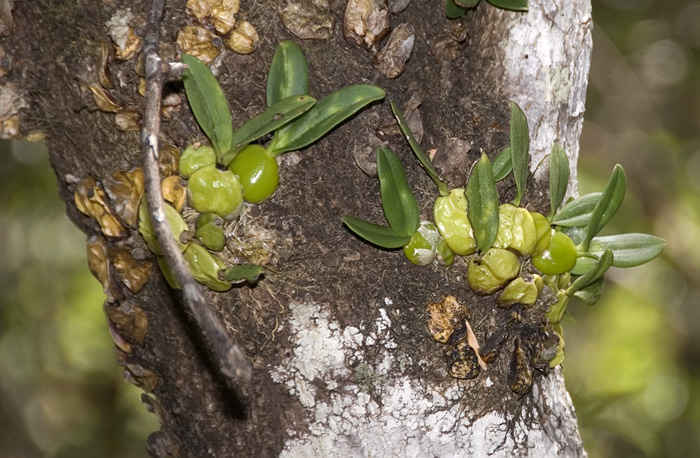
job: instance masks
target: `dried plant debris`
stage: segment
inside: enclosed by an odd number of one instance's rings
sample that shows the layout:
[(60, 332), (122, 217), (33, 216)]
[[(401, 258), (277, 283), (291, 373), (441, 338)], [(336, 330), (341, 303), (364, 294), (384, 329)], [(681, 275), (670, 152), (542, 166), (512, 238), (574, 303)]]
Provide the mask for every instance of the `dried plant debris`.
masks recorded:
[(161, 185), (162, 189), (162, 193), (164, 200), (171, 204), (180, 213), (186, 200), (187, 194), (186, 188), (181, 181), (183, 181), (179, 175), (173, 175), (163, 179)]
[(108, 29), (108, 33), (114, 44), (115, 54), (118, 59), (123, 60), (128, 60), (136, 54), (141, 48), (143, 44), (143, 40), (137, 36), (132, 25), (135, 17), (129, 8), (117, 11), (105, 24)]
[(12, 6), (13, 0), (0, 0), (0, 37), (5, 37), (9, 36), (12, 31), (13, 25)]
[(109, 321), (113, 326), (121, 338), (134, 345), (144, 345), (148, 326), (148, 320), (144, 310), (127, 302), (117, 306), (105, 304), (104, 311)]
[(142, 389), (147, 393), (152, 393), (154, 390), (159, 380), (158, 376), (152, 371), (138, 364), (132, 363), (134, 364), (127, 364), (123, 371), (124, 380)]
[(162, 147), (160, 150), (158, 159), (160, 172), (165, 176), (176, 175), (179, 171), (179, 166), (180, 152), (178, 148), (169, 144)]
[(473, 348), (464, 339), (455, 345), (450, 347), (446, 352), (446, 360), (448, 367), (448, 371), (452, 377), (460, 379), (472, 379), (478, 376), (481, 371), (478, 356)]
[[(111, 320), (107, 320), (108, 330), (116, 346), (115, 353), (119, 352), (122, 354), (130, 355), (133, 351), (132, 344), (127, 341), (124, 337), (122, 337), (115, 325)], [(116, 364), (119, 364), (118, 360)]]
[(219, 34), (227, 34), (234, 26), (236, 21), (234, 16), (238, 13), (240, 4), (239, 0), (188, 0), (186, 7), (187, 14), (201, 21), (209, 20)]
[(111, 301), (112, 294), (111, 287), (108, 255), (106, 242), (103, 237), (95, 236), (91, 236), (87, 243), (87, 259), (89, 270), (93, 275), (101, 284), (105, 293), (108, 297), (107, 301)]
[(499, 328), (489, 333), (484, 339), (484, 345), (480, 344), (469, 322), (469, 312), (467, 307), (459, 303), (454, 296), (447, 295), (438, 302), (431, 303), (427, 305), (429, 331), (435, 340), (446, 345), (445, 354), (448, 373), (454, 378), (471, 380), (487, 369), (487, 364), (493, 364), (498, 358), (499, 351), (510, 335), (515, 335), (511, 356), (508, 368), (507, 381), (509, 388), (520, 396), (530, 392), (535, 371), (546, 374), (549, 370), (550, 361), (557, 353), (559, 339), (555, 333), (540, 326), (522, 323), (517, 321), (509, 326)]
[(404, 10), (409, 4), (411, 0), (388, 0), (388, 6), (391, 13), (394, 14), (398, 13)]
[(109, 65), (112, 47), (111, 47), (109, 42), (105, 40), (101, 44), (98, 69), (98, 80), (101, 86), (107, 89), (111, 89), (115, 87), (111, 80), (111, 73), (109, 67)]
[(428, 304), (427, 309), (429, 316), (428, 327), (431, 334), (435, 340), (441, 343), (447, 343), (450, 339), (456, 330), (464, 327), (464, 322), (469, 318), (469, 312), (467, 307), (459, 303), (455, 297), (451, 295), (446, 295), (441, 301)]
[(179, 112), (182, 106), (182, 100), (177, 93), (170, 93), (163, 98), (161, 106), (161, 116), (165, 119), (170, 119), (173, 115), (175, 113)]
[(379, 52), (375, 54), (372, 60), (373, 66), (390, 78), (396, 78), (403, 72), (405, 65), (412, 53), (415, 37), (413, 27), (409, 24), (401, 24), (392, 31), (386, 44)]
[(20, 138), (20, 123), (19, 114), (20, 110), (28, 108), (28, 105), (22, 96), (18, 86), (11, 82), (8, 82), (0, 87), (0, 138), (5, 139), (16, 138)]
[(523, 328), (519, 336), (523, 347), (527, 349), (532, 366), (539, 371), (546, 374), (550, 368), (550, 362), (557, 354), (559, 347), (559, 337), (552, 331), (539, 326), (534, 326), (530, 325)]
[(202, 27), (196, 26), (184, 26), (179, 32), (176, 41), (177, 46), (181, 52), (194, 56), (206, 64), (212, 62), (220, 53), (220, 49), (214, 44), (212, 40), (215, 36), (212, 32)]
[(138, 210), (144, 191), (144, 178), (142, 169), (138, 167), (127, 171), (117, 171), (111, 176), (103, 180), (102, 185), (114, 208), (116, 215), (126, 224), (135, 229), (138, 217)]
[(511, 358), (507, 380), (512, 391), (521, 396), (527, 394), (531, 389), (533, 381), (533, 375), (531, 365), (521, 345), (520, 339), (516, 337), (514, 347)]
[(114, 282), (113, 272), (125, 287), (133, 294), (138, 293), (147, 282), (153, 267), (150, 261), (135, 258), (131, 249), (125, 246), (109, 247), (105, 238), (98, 236), (92, 236), (87, 243), (87, 259), (89, 269), (101, 284), (107, 297), (107, 303), (112, 303), (123, 298), (123, 294), (119, 291)]
[(343, 24), (343, 33), (346, 39), (366, 49), (371, 49), (382, 40), (390, 30), (389, 19), (389, 11), (387, 5), (386, 0), (349, 0), (346, 5)]
[(153, 264), (149, 261), (135, 259), (128, 247), (119, 246), (109, 250), (109, 258), (111, 265), (113, 265), (122, 283), (128, 288), (131, 293), (135, 294), (139, 292), (147, 282), (153, 269)]
[(141, 116), (140, 112), (134, 109), (127, 109), (118, 111), (115, 116), (115, 127), (122, 132), (141, 131)]
[(480, 351), (483, 361), (489, 364), (494, 363), (503, 344), (507, 339), (509, 335), (507, 327), (499, 327), (486, 336), (484, 345), (481, 347)]
[(236, 24), (236, 20), (235, 16), (238, 12), (239, 6), (239, 0), (220, 0), (213, 9), (210, 17), (212, 24), (217, 32), (221, 34), (225, 34), (231, 31)]
[(100, 226), (104, 235), (108, 237), (119, 238), (127, 236), (129, 232), (114, 214), (107, 203), (107, 196), (102, 186), (89, 176), (79, 181), (74, 192), (74, 199), (77, 209), (81, 212), (95, 219)]
[(236, 26), (224, 43), (227, 48), (239, 54), (249, 54), (254, 52), (259, 41), (259, 37), (253, 25), (247, 21), (239, 21)]
[(122, 104), (115, 99), (100, 86), (96, 84), (88, 86), (93, 95), (93, 99), (99, 110), (104, 112), (111, 113), (116, 113), (122, 108)]
[(440, 302), (430, 303), (427, 308), (429, 316), (428, 327), (433, 338), (439, 342), (447, 345), (445, 351), (446, 361), (449, 373), (452, 377), (462, 379), (471, 379), (477, 377), (482, 370), (486, 370), (486, 364), (479, 354), (479, 343), (468, 321), (469, 312), (467, 307), (459, 303), (453, 295), (446, 295)]
[(284, 8), (280, 10), (280, 18), (285, 27), (293, 34), (301, 39), (330, 39), (333, 35), (334, 25), (333, 16), (330, 11), (329, 5), (327, 0), (289, 0)]
[(182, 455), (179, 445), (177, 445), (172, 435), (162, 427), (162, 429), (154, 432), (149, 435), (147, 439), (147, 450), (150, 455), (156, 458), (160, 458), (181, 457)]

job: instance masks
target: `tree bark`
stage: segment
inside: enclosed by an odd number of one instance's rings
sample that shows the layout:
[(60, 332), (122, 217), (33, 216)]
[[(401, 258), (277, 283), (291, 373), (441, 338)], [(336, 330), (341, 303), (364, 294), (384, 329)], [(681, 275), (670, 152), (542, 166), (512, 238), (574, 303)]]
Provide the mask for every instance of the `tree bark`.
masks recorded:
[[(509, 388), (508, 377), (515, 339), (525, 327), (542, 326), (543, 302), (514, 321), (512, 311), (497, 307), (492, 298), (475, 296), (465, 284), (466, 262), (459, 260), (452, 266), (413, 267), (400, 252), (381, 251), (354, 238), (339, 222), (347, 213), (375, 222), (383, 221), (377, 180), (355, 167), (354, 154), (383, 144), (400, 155), (420, 205), (422, 219), (431, 219), (432, 202), (438, 194), (397, 131), (387, 102), (370, 107), (307, 150), (282, 155), (280, 187), (272, 200), (249, 208), (239, 242), (249, 258), (258, 252), (273, 270), (256, 287), (240, 286), (226, 293), (207, 292), (210, 304), (223, 318), (230, 335), (241, 345), (254, 369), (250, 384), (222, 377), (193, 318), (184, 311), (181, 294), (169, 288), (156, 266), (143, 289), (133, 293), (114, 253), (129, 252), (131, 266), (155, 266), (155, 260), (134, 226), (118, 237), (106, 237), (96, 221), (77, 210), (74, 195), (82, 178), (91, 177), (104, 186), (115, 173), (141, 166), (139, 132), (115, 129), (115, 114), (99, 110), (89, 86), (99, 81), (101, 43), (108, 39), (107, 21), (130, 8), (135, 33), (142, 36), (150, 2), (74, 1), (14, 2), (11, 33), (0, 42), (10, 63), (9, 74), (0, 81), (5, 98), (12, 90), (21, 135), (45, 136), (69, 217), (91, 238), (89, 243), (107, 253), (105, 310), (126, 380), (144, 387), (143, 403), (157, 415), (163, 427), (148, 438), (149, 452), (155, 457), (308, 456), (585, 456), (561, 369), (535, 374), (532, 391), (520, 397)], [(240, 15), (255, 25), (261, 40), (255, 53), (245, 56), (224, 50), (211, 66), (225, 90), (237, 126), (265, 108), (265, 76), (277, 42), (295, 39), (309, 60), (311, 94), (318, 98), (350, 83), (378, 84), (397, 105), (419, 99), (425, 150), (436, 148), (435, 163), (453, 187), (463, 187), (470, 168), (482, 149), (492, 157), (509, 144), (508, 100), (514, 100), (523, 108), (530, 125), (532, 179), (526, 197), (527, 207), (547, 213), (548, 198), (545, 159), (555, 141), (564, 146), (572, 163), (570, 193), (576, 193), (575, 171), (591, 48), (590, 1), (582, 0), (564, 3), (531, 0), (529, 13), (506, 12), (482, 2), (471, 17), (452, 22), (443, 15), (442, 2), (413, 0), (404, 11), (391, 15), (391, 24), (410, 23), (416, 36), (413, 53), (400, 77), (391, 80), (371, 66), (372, 53), (342, 38), (343, 2), (330, 2), (331, 37), (325, 40), (299, 40), (288, 32), (278, 14), (289, 2), (242, 2)], [(443, 347), (428, 334), (426, 307), (449, 293), (469, 307), (471, 325), (480, 343), (501, 329), (509, 330), (495, 361), (476, 378), (464, 381), (448, 376)], [(188, 108), (181, 84), (170, 83), (165, 92), (177, 95), (183, 104), (162, 120), (160, 142), (181, 149), (202, 135)], [(115, 87), (106, 89), (123, 111), (140, 107), (136, 55), (123, 61), (112, 56), (107, 64)], [(163, 53), (172, 55), (178, 30), (191, 23), (183, 1), (168, 1), (160, 33)], [(503, 202), (514, 193), (512, 180), (499, 186)]]

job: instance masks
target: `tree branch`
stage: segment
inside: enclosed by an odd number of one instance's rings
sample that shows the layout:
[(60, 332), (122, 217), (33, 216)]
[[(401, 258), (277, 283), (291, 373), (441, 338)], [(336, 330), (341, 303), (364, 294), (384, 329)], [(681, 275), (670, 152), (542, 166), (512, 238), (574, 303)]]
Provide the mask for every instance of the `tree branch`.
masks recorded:
[(160, 21), (164, 7), (164, 0), (153, 0), (147, 23), (147, 32), (144, 42), (144, 52), (146, 87), (144, 98), (144, 107), (142, 133), (142, 149), (146, 196), (150, 208), (154, 229), (167, 263), (183, 292), (184, 299), (206, 337), (214, 352), (221, 373), (235, 380), (249, 380), (251, 370), (243, 352), (233, 341), (227, 332), (220, 317), (207, 303), (201, 288), (192, 275), (176, 243), (164, 213), (158, 158), (159, 151), (158, 138), (160, 127), (160, 109), (163, 85), (171, 73), (171, 69), (160, 57), (158, 51)]

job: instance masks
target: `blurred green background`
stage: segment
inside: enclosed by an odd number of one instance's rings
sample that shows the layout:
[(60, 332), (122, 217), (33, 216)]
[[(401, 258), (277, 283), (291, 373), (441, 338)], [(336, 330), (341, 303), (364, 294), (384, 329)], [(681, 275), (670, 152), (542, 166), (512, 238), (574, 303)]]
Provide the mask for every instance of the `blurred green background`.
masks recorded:
[(7, 458), (146, 457), (145, 437), (159, 427), (157, 421), (140, 403), (140, 390), (122, 380), (120, 368), (114, 364), (113, 344), (108, 332), (101, 305), (105, 296), (100, 285), (87, 269), (85, 237), (66, 217), (64, 204), (58, 198), (55, 176), (48, 162), (48, 156), (43, 144), (21, 142), (0, 142), (0, 260), (0, 397), (0, 456)]
[(635, 269), (612, 269), (604, 296), (593, 309), (578, 302), (571, 309), (577, 323), (565, 327), (567, 347), (565, 368), (566, 382), (576, 407), (586, 448), (591, 457), (700, 457), (700, 273), (700, 73), (700, 2), (696, 0), (602, 0), (593, 2), (594, 47), (579, 165), (580, 194), (601, 190), (615, 162), (623, 165), (628, 175), (628, 192), (623, 207), (606, 232), (650, 232), (669, 241), (663, 257)]
[[(625, 457), (700, 457), (700, 225), (700, 62), (700, 0), (595, 0), (594, 6), (594, 48), (579, 166), (580, 194), (602, 190), (614, 163), (622, 163), (628, 175), (628, 193), (622, 209), (605, 231), (610, 232), (647, 232), (663, 237), (670, 243), (662, 257), (642, 267), (609, 271), (606, 292), (595, 308), (576, 303), (569, 307), (577, 322), (565, 327), (567, 347), (566, 380), (577, 410), (586, 448), (592, 458)], [(55, 457), (145, 457), (145, 436), (158, 427), (155, 418), (139, 403), (140, 391), (121, 380), (121, 371), (114, 365), (111, 341), (100, 305), (105, 297), (100, 286), (87, 270), (84, 236), (66, 219), (44, 148), (37, 144), (0, 142), (0, 156), (0, 360), (0, 449), (6, 458)]]

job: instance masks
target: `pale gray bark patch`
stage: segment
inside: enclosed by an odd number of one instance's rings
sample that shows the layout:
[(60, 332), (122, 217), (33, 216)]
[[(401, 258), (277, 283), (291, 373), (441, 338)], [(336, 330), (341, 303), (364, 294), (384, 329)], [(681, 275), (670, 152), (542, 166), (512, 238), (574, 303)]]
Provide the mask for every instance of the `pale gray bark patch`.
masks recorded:
[[(364, 329), (351, 326), (342, 327), (331, 318), (326, 305), (313, 303), (290, 304), (291, 315), (285, 325), (292, 336), (293, 357), (270, 370), (274, 381), (282, 384), (306, 409), (307, 427), (287, 431), (289, 437), (280, 456), (288, 458), (344, 456), (349, 457), (381, 456), (386, 457), (496, 457), (529, 456), (537, 457), (586, 456), (581, 448), (571, 401), (564, 387), (561, 370), (555, 371), (534, 388), (535, 404), (524, 404), (523, 411), (510, 418), (497, 411), (474, 416), (461, 401), (471, 394), (466, 383), (454, 380), (448, 387), (406, 375), (407, 365), (427, 366), (428, 361), (397, 360), (394, 350), (397, 345), (389, 331), (393, 323), (384, 308), (378, 308), (376, 320)], [(533, 410), (547, 408), (553, 423), (544, 422), (539, 429), (524, 419), (537, 415)], [(365, 364), (367, 351), (374, 353), (372, 358), (381, 362), (373, 367)], [(480, 383), (483, 390), (491, 388), (490, 380), (486, 375)], [(354, 369), (347, 366), (348, 361), (353, 361)], [(365, 370), (358, 376), (361, 366)], [(376, 349), (382, 354), (377, 358)]]
[[(562, 145), (570, 158), (571, 169), (569, 195), (576, 194), (576, 166), (579, 150), (579, 139), (582, 127), (592, 45), (592, 24), (590, 0), (558, 1), (531, 1), (529, 13), (518, 14), (492, 8), (479, 20), (484, 31), (494, 31), (480, 36), (479, 43), (482, 58), (489, 60), (488, 77), (497, 80), (504, 96), (520, 105), (527, 117), (530, 130), (531, 170), (538, 180), (545, 180), (548, 170), (545, 160), (555, 142)], [(494, 54), (502, 58), (493, 60)]]

